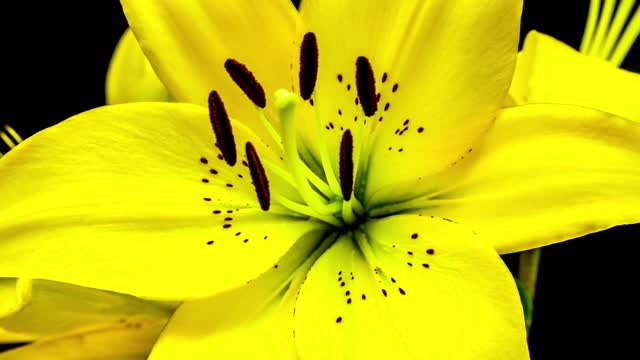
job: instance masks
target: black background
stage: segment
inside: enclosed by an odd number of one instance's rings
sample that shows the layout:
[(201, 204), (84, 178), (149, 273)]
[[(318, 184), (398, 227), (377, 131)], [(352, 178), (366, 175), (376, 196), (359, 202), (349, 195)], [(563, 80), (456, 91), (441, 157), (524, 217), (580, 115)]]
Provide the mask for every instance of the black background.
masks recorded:
[[(118, 0), (49, 2), (10, 2), (2, 6), (0, 16), (0, 80), (0, 123), (10, 123), (22, 134), (27, 136), (75, 114), (104, 104), (104, 77), (113, 48), (127, 25)], [(532, 359), (577, 358), (600, 353), (609, 358), (635, 358), (638, 317), (636, 296), (632, 294), (637, 284), (637, 243), (640, 239), (640, 225), (620, 227), (544, 248), (542, 258), (532, 331), (530, 337)], [(525, 1), (521, 35), (534, 28), (551, 35), (575, 47), (579, 46), (589, 1), (530, 1)], [(640, 70), (640, 51), (635, 45), (623, 67)]]

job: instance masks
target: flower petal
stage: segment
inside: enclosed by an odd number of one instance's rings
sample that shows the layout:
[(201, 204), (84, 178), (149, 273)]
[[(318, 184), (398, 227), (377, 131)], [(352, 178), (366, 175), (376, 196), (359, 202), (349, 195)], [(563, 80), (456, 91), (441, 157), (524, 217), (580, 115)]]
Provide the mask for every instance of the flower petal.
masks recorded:
[[(254, 358), (297, 359), (292, 332), (292, 321), (293, 307), (300, 285), (305, 273), (297, 269), (310, 266), (309, 257), (317, 246), (323, 234), (317, 232), (302, 239), (279, 261), (278, 267), (270, 270), (257, 279), (246, 285), (213, 297), (183, 303), (174, 315), (154, 347), (150, 360), (185, 358), (196, 360), (201, 359), (232, 358), (237, 359)], [(248, 347), (247, 340), (251, 343)]]
[(533, 103), (546, 103), (571, 104), (589, 107), (608, 112), (640, 122), (640, 109), (637, 105), (636, 96), (640, 91), (640, 75), (620, 69), (613, 64), (596, 57), (585, 56), (566, 45), (545, 34), (532, 31), (527, 35), (523, 49), (519, 55), (513, 82), (510, 91), (513, 98), (520, 104)]
[(441, 180), (449, 187), (432, 197), (419, 212), (441, 216), (471, 227), (486, 239), (501, 253), (520, 251), (581, 236), (617, 225), (640, 222), (640, 124), (608, 114), (585, 108), (560, 105), (525, 105), (504, 110), (483, 143)]
[[(158, 103), (135, 103), (100, 108), (84, 113), (33, 136), (0, 160), (0, 219), (0, 252), (4, 255), (0, 267), (0, 276), (41, 278), (154, 298), (179, 298), (210, 295), (246, 282), (270, 268), (295, 241), (308, 232), (326, 226), (321, 223), (291, 216), (289, 212), (274, 205), (269, 212), (261, 211), (248, 167), (241, 165), (244, 154), (238, 154), (238, 164), (232, 167), (227, 164), (214, 146), (214, 136), (205, 110), (197, 105)], [(238, 149), (250, 140), (262, 158), (278, 163), (278, 154), (272, 152), (246, 128), (233, 122), (236, 145)], [(278, 180), (267, 173), (272, 192), (283, 193)]]
[(365, 226), (366, 235), (360, 240), (368, 245), (358, 247), (350, 236), (343, 236), (314, 264), (300, 292), (294, 314), (296, 344), (301, 358), (312, 359), (422, 358), (427, 359), (485, 359), (489, 358), (528, 359), (524, 319), (515, 283), (508, 270), (493, 249), (477, 239), (472, 232), (459, 225), (436, 218), (420, 217), (416, 215), (402, 215), (369, 222)]
[(260, 129), (261, 125), (251, 102), (231, 79), (225, 70), (224, 64), (227, 59), (232, 58), (246, 65), (253, 73), (270, 96), (279, 88), (290, 89), (291, 79), (290, 73), (291, 55), (294, 49), (295, 35), (300, 20), (296, 10), (289, 0), (247, 0), (243, 1), (227, 0), (191, 0), (187, 1), (151, 0), (121, 0), (128, 21), (141, 47), (159, 77), (178, 101), (205, 104), (210, 91), (216, 89), (226, 100), (231, 116), (240, 119), (256, 129)]
[(0, 280), (2, 288), (3, 301), (0, 307), (0, 329), (6, 330), (10, 334), (15, 334), (15, 338), (0, 338), (0, 343), (27, 339), (34, 340), (43, 337), (50, 337), (98, 325), (117, 324), (124, 318), (134, 319), (139, 318), (167, 320), (173, 311), (174, 306), (140, 299), (129, 295), (104, 291), (68, 284), (44, 280), (36, 280), (4, 278)]
[(70, 333), (57, 337), (44, 339), (0, 354), (0, 360), (48, 360), (52, 359), (61, 360), (100, 360), (104, 359), (117, 360), (145, 360), (156, 338), (165, 324), (165, 320), (151, 319), (129, 319), (123, 318), (121, 323), (105, 325)]
[(117, 45), (113, 55), (108, 69), (106, 83), (106, 99), (108, 104), (114, 104), (145, 101), (171, 101), (172, 98), (168, 91), (157, 77), (153, 69), (140, 48), (131, 30), (127, 29)]
[(521, 2), (513, 0), (489, 1), (466, 0), (462, 1), (437, 0), (433, 1), (397, 0), (370, 1), (304, 0), (301, 6), (301, 14), (310, 30), (316, 33), (319, 47), (318, 101), (330, 148), (338, 149), (343, 129), (350, 129), (360, 138), (358, 128), (366, 118), (356, 88), (356, 59), (362, 55), (370, 61), (376, 83), (374, 96), (380, 95), (376, 113), (367, 119), (367, 133), (375, 127), (367, 189), (370, 193), (403, 179), (416, 176), (416, 169), (420, 169), (420, 175), (428, 175), (456, 160), (491, 124), (507, 93), (516, 59)]

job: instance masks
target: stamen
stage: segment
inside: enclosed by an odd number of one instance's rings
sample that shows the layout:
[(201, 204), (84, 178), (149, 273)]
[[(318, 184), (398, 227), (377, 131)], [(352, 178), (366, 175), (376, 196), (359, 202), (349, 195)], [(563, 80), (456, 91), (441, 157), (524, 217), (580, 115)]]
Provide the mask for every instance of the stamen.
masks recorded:
[(623, 26), (627, 21), (634, 4), (635, 0), (621, 0), (615, 12), (615, 16), (610, 29), (608, 30), (604, 44), (599, 54), (601, 58), (605, 59), (609, 59), (614, 46), (616, 43), (620, 35)]
[(299, 157), (296, 138), (297, 136), (295, 125), (295, 107), (297, 100), (297, 96), (283, 89), (276, 91), (276, 105), (280, 114), (280, 118), (283, 130), (283, 144), (285, 155), (285, 159), (296, 182), (300, 194), (306, 203), (318, 213), (327, 215), (333, 212), (322, 196), (311, 188), (309, 181), (305, 175), (304, 165)]
[(209, 112), (211, 124), (224, 159), (230, 166), (234, 166), (237, 160), (237, 157), (234, 138), (230, 121), (221, 99), (216, 91), (212, 91), (208, 97)]
[(588, 55), (594, 56), (598, 56), (602, 47), (605, 36), (610, 24), (611, 18), (616, 0), (604, 0), (603, 10), (601, 11), (598, 25), (596, 29), (595, 35), (590, 49)]
[(612, 63), (617, 66), (620, 66), (640, 33), (640, 7), (635, 12), (625, 29), (609, 60)]
[(0, 132), (0, 139), (10, 148), (8, 149), (13, 149), (17, 144), (13, 142), (13, 141), (8, 135), (3, 132)]
[(588, 54), (591, 48), (596, 25), (599, 15), (600, 4), (600, 0), (591, 0), (590, 3), (587, 21), (585, 26), (585, 30), (583, 36), (580, 48), (581, 53)]
[(256, 109), (258, 113), (259, 118), (262, 124), (277, 145), (282, 149), (282, 141), (280, 136), (271, 123), (267, 118), (262, 109), (256, 107)]
[(315, 124), (321, 163), (329, 187), (334, 194), (338, 194), (341, 192), (339, 183), (333, 169), (326, 144), (325, 135), (322, 129), (322, 123), (321, 119), (320, 106), (318, 102), (317, 96), (314, 96), (315, 101), (314, 112)]
[(278, 195), (275, 195), (275, 200), (283, 207), (305, 216), (309, 217), (316, 218), (325, 222), (333, 225), (337, 227), (341, 227), (345, 224), (343, 222), (331, 215), (322, 214), (315, 211), (312, 207), (298, 203)]
[(245, 65), (233, 59), (227, 59), (224, 65), (226, 70), (232, 79), (252, 102), (258, 107), (263, 108), (266, 106), (266, 99), (264, 90), (251, 71), (249, 71)]
[(346, 130), (343, 134), (340, 149), (340, 160), (339, 164), (340, 168), (340, 183), (343, 197), (345, 201), (350, 201), (353, 189), (353, 171), (354, 167), (353, 158), (353, 139), (350, 130)]
[(366, 116), (371, 116), (375, 114), (377, 110), (377, 102), (375, 82), (374, 74), (369, 61), (366, 57), (362, 56), (357, 58), (356, 65), (356, 83), (357, 93), (363, 110)]
[(22, 137), (10, 126), (7, 123), (4, 127), (5, 131), (12, 137), (16, 143), (17, 144), (22, 142), (23, 141), (24, 141)]
[(263, 166), (272, 174), (279, 177), (290, 185), (295, 188), (297, 184), (296, 184), (295, 180), (290, 173), (281, 167), (267, 159), (263, 159), (262, 162)]
[(300, 66), (299, 77), (300, 95), (305, 100), (309, 100), (314, 90), (316, 84), (318, 68), (318, 50), (317, 41), (314, 33), (309, 32), (304, 35), (300, 52)]
[(250, 172), (259, 202), (262, 210), (266, 211), (269, 210), (270, 204), (270, 198), (269, 183), (264, 168), (261, 163), (254, 146), (249, 142), (247, 142), (245, 148)]

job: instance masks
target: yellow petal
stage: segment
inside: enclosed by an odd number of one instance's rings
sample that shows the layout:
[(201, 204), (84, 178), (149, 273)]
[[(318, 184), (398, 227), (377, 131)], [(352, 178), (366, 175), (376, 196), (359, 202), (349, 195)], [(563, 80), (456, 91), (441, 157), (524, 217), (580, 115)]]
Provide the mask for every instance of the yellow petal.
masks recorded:
[(619, 68), (614, 65), (599, 58), (586, 56), (547, 35), (533, 31), (526, 36), (524, 48), (518, 57), (518, 61), (510, 93), (518, 103), (544, 103), (573, 104), (598, 109), (640, 122), (640, 108), (637, 104), (636, 96), (640, 91), (640, 75)]
[(442, 216), (471, 227), (492, 244), (500, 253), (520, 251), (570, 239), (618, 225), (640, 222), (640, 124), (608, 114), (585, 108), (561, 105), (525, 105), (504, 110), (485, 140), (443, 178), (444, 190), (433, 195), (418, 212)]
[(98, 325), (115, 324), (126, 318), (134, 319), (139, 318), (167, 320), (174, 308), (164, 304), (144, 300), (128, 295), (104, 291), (51, 281), (7, 278), (2, 278), (0, 282), (2, 298), (2, 303), (0, 307), (0, 329), (7, 331), (9, 336), (0, 336), (0, 343), (54, 336)]
[(154, 319), (124, 319), (120, 323), (101, 326), (70, 333), (61, 336), (46, 339), (0, 354), (0, 360), (102, 360), (106, 359), (113, 360), (145, 360), (165, 321)]
[(294, 314), (296, 344), (301, 358), (308, 359), (528, 359), (524, 319), (515, 283), (506, 267), (494, 250), (476, 238), (472, 232), (462, 226), (436, 218), (402, 215), (369, 222), (365, 225), (366, 238), (361, 238), (359, 249), (350, 236), (343, 236), (315, 263), (301, 289)]
[(309, 30), (317, 34), (319, 53), (319, 67), (317, 95), (324, 126), (332, 122), (326, 131), (330, 148), (337, 149), (342, 133), (341, 128), (350, 129), (356, 134), (365, 117), (357, 95), (355, 78), (357, 57), (364, 56), (370, 60), (376, 83), (376, 92), (380, 94), (377, 113), (367, 119), (367, 132), (376, 126), (366, 192), (371, 193), (402, 179), (416, 176), (416, 169), (423, 175), (428, 175), (454, 161), (479, 136), (489, 127), (506, 96), (516, 59), (521, 2), (512, 0), (490, 1), (465, 0), (461, 1), (438, 0), (434, 1), (394, 0), (372, 1), (306, 0), (301, 3), (301, 14)]
[(211, 298), (185, 302), (180, 306), (163, 332), (153, 350), (150, 359), (155, 360), (184, 358), (193, 360), (204, 359), (247, 359), (251, 358), (288, 359), (297, 359), (294, 343), (292, 320), (293, 308), (304, 272), (292, 279), (298, 268), (309, 261), (304, 261), (314, 250), (323, 234), (315, 233), (300, 240), (279, 262), (277, 268), (273, 268), (249, 284)]
[(138, 45), (136, 40), (130, 29), (127, 29), (117, 45), (113, 55), (108, 69), (106, 83), (106, 96), (107, 104), (114, 104), (144, 101), (171, 101), (172, 98), (168, 91), (157, 77), (154, 71)]
[(227, 104), (230, 114), (257, 129), (261, 128), (254, 106), (231, 79), (225, 70), (224, 63), (230, 57), (246, 65), (253, 73), (264, 88), (269, 103), (272, 94), (279, 88), (289, 89), (291, 82), (290, 69), (296, 29), (300, 21), (296, 10), (289, 0), (250, 0), (246, 1), (224, 0), (190, 0), (186, 1), (154, 0), (123, 0), (122, 5), (128, 21), (141, 47), (159, 77), (178, 101), (205, 104), (210, 90), (218, 90)]
[[(261, 211), (248, 168), (242, 165), (245, 142), (251, 141), (262, 158), (277, 163), (279, 154), (273, 153), (244, 126), (233, 123), (239, 163), (232, 167), (219, 158), (206, 110), (196, 105), (161, 103), (134, 103), (100, 108), (76, 116), (30, 138), (0, 160), (0, 253), (4, 254), (0, 267), (0, 276), (41, 278), (153, 298), (179, 298), (210, 295), (253, 279), (274, 264), (299, 237), (312, 230), (324, 227), (321, 223), (293, 217), (276, 205), (268, 212)], [(271, 192), (282, 193), (277, 179), (268, 173)]]

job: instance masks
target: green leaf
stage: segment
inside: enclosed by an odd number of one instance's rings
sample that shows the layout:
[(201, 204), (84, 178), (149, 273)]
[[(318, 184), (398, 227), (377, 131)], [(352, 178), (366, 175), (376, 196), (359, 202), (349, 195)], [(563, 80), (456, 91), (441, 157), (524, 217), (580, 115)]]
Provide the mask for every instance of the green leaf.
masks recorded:
[(526, 328), (527, 326), (527, 333), (529, 330), (532, 322), (533, 308), (533, 300), (529, 292), (524, 285), (520, 279), (515, 278), (516, 283), (520, 297), (522, 305), (525, 318)]

